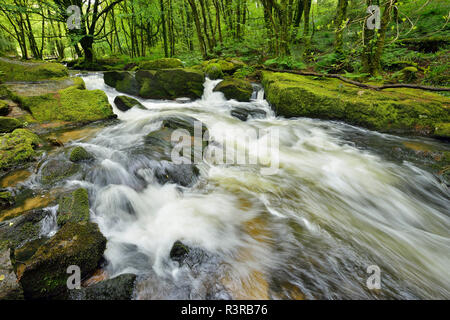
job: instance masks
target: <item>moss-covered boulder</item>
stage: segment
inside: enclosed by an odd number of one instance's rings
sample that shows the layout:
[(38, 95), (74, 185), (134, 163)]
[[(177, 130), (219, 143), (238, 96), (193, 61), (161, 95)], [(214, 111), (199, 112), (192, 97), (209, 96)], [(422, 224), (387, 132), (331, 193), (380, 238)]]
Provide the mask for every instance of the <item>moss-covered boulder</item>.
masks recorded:
[(14, 204), (14, 198), (10, 191), (0, 191), (0, 210), (7, 208)]
[(82, 147), (80, 146), (76, 146), (71, 152), (69, 157), (70, 161), (74, 162), (78, 162), (86, 160), (90, 160), (93, 159), (93, 156), (89, 153)]
[(5, 170), (22, 164), (33, 159), (37, 155), (35, 150), (39, 145), (41, 141), (38, 136), (31, 132), (25, 129), (16, 129), (11, 133), (5, 134), (2, 136), (0, 136), (0, 170)]
[(138, 66), (139, 66), (139, 69), (144, 70), (156, 70), (160, 69), (177, 68), (183, 68), (183, 64), (180, 59), (172, 58), (160, 58), (162, 59), (158, 59), (149, 61), (141, 61)]
[(17, 119), (9, 117), (6, 117), (0, 116), (0, 133), (6, 133), (11, 132), (16, 129), (22, 127), (22, 125), (23, 125), (21, 121)]
[(139, 84), (136, 80), (132, 73), (125, 71), (110, 71), (104, 73), (104, 80), (105, 84), (115, 88), (117, 91), (133, 95), (138, 95), (139, 91)]
[(186, 68), (178, 68), (174, 69), (148, 70), (141, 70), (136, 72), (136, 78), (140, 85), (139, 96), (152, 99), (175, 99), (181, 97), (196, 98), (200, 98), (203, 93), (204, 76), (203, 72)]
[(46, 122), (58, 120), (63, 121), (78, 122), (82, 123), (113, 118), (115, 117), (111, 106), (105, 93), (101, 90), (87, 90), (79, 89), (73, 86), (60, 90), (56, 93), (52, 93), (36, 96), (22, 97), (21, 101), (23, 108), (27, 109), (38, 122)]
[(202, 64), (205, 71), (205, 73), (207, 69), (210, 65), (214, 65), (219, 66), (221, 71), (226, 74), (230, 75), (237, 71), (239, 69), (245, 66), (245, 63), (240, 60), (236, 58), (228, 58), (224, 59), (213, 59), (208, 61), (204, 61)]
[(250, 82), (242, 79), (225, 79), (216, 86), (213, 91), (217, 92), (218, 91), (223, 93), (227, 99), (234, 99), (238, 101), (245, 102), (251, 101), (250, 100), (253, 90), (252, 86)]
[(262, 72), (262, 82), (268, 100), (277, 114), (287, 117), (306, 117), (337, 120), (379, 131), (386, 132), (407, 133), (425, 135), (433, 135), (438, 124), (446, 124), (450, 122), (450, 99), (434, 93), (412, 89), (387, 89), (380, 91), (362, 89), (335, 79), (324, 78), (319, 80), (312, 77), (284, 73)]
[(97, 224), (86, 221), (81, 222), (67, 222), (50, 240), (43, 244), (29, 260), (17, 267), (17, 275), (23, 288), (25, 297), (34, 299), (38, 298), (50, 298), (67, 296), (67, 281), (68, 277), (67, 268), (72, 265), (80, 267), (82, 278), (86, 277), (96, 269), (103, 255), (106, 245), (106, 239), (101, 233)]
[(136, 274), (122, 274), (114, 278), (105, 280), (91, 286), (85, 288), (70, 290), (70, 299), (75, 300), (130, 300), (132, 297), (136, 278)]
[(9, 103), (7, 101), (1, 100), (0, 101), (0, 116), (4, 116), (8, 115), (10, 109), (9, 107)]
[(434, 136), (444, 138), (450, 139), (450, 122), (445, 122), (447, 123), (437, 123), (435, 126)]
[(58, 226), (61, 226), (68, 222), (74, 222), (89, 221), (89, 201), (88, 194), (87, 190), (83, 188), (78, 189), (69, 193), (61, 195), (58, 202), (59, 203), (57, 220)]
[(116, 96), (114, 100), (114, 102), (117, 108), (122, 111), (127, 111), (133, 107), (136, 106), (139, 108), (144, 109), (146, 109), (139, 101), (130, 97), (126, 96)]
[(225, 77), (224, 76), (220, 64), (216, 63), (209, 63), (211, 64), (207, 64), (205, 68), (205, 73), (208, 78), (212, 80), (214, 80)]
[(58, 182), (71, 176), (77, 173), (80, 169), (80, 165), (76, 163), (69, 161), (52, 159), (43, 166), (41, 170), (41, 180), (43, 184), (52, 184)]
[(13, 265), (10, 258), (10, 249), (0, 249), (0, 300), (22, 300), (24, 297), (22, 288), (19, 282), (18, 284), (16, 275), (14, 271)]
[(58, 63), (42, 62), (24, 62), (16, 60), (11, 60), (4, 58), (0, 58), (0, 69), (3, 73), (0, 77), (3, 81), (37, 81), (46, 79), (50, 79), (64, 77), (68, 77), (68, 72), (67, 68), (63, 65)]

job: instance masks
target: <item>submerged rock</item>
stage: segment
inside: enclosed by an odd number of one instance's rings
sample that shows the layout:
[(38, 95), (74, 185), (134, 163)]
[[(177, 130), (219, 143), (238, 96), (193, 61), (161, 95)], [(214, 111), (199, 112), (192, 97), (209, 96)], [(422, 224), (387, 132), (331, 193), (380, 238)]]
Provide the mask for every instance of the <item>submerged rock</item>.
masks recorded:
[(22, 289), (20, 283), (18, 283), (17, 278), (12, 265), (10, 257), (10, 249), (0, 249), (0, 300), (21, 300), (24, 298)]
[(73, 162), (78, 162), (80, 161), (93, 159), (93, 156), (89, 153), (82, 147), (80, 146), (78, 146), (72, 149), (69, 159)]
[(51, 184), (62, 180), (73, 175), (79, 171), (81, 165), (71, 162), (72, 161), (58, 160), (52, 159), (47, 162), (44, 166), (41, 171), (41, 180), (43, 184)]
[(89, 221), (89, 199), (87, 190), (83, 188), (80, 188), (72, 192), (61, 195), (58, 202), (59, 205), (58, 210), (57, 222), (58, 226), (61, 226), (68, 222), (74, 222)]
[(35, 149), (41, 142), (38, 136), (31, 132), (25, 129), (17, 129), (10, 133), (0, 136), (0, 170), (5, 170), (22, 164), (33, 159), (36, 155)]
[(62, 298), (67, 296), (67, 280), (70, 275), (67, 272), (68, 267), (74, 265), (80, 268), (82, 278), (95, 271), (103, 255), (106, 245), (106, 240), (99, 230), (97, 224), (85, 221), (81, 222), (67, 222), (56, 234), (56, 235), (42, 245), (30, 259), (24, 263), (17, 266), (17, 275), (23, 288), (25, 297), (33, 299), (52, 298), (58, 297)]
[(160, 58), (162, 59), (158, 59), (149, 61), (143, 61), (139, 63), (139, 69), (146, 70), (168, 69), (169, 68), (183, 68), (183, 64), (180, 59), (172, 58)]
[(227, 99), (234, 99), (241, 102), (249, 102), (253, 92), (253, 88), (250, 82), (242, 79), (227, 79), (220, 82), (213, 90), (215, 92), (219, 91), (223, 93)]
[(172, 247), (169, 255), (171, 259), (180, 263), (184, 260), (188, 253), (189, 253), (190, 249), (180, 241), (178, 239), (173, 245)]
[(114, 278), (105, 280), (88, 287), (84, 288), (71, 290), (69, 294), (70, 299), (77, 300), (131, 300), (133, 293), (136, 277), (136, 275), (132, 274), (123, 274)]
[(21, 121), (17, 119), (9, 117), (0, 116), (0, 133), (6, 133), (11, 132), (14, 130), (18, 128), (21, 128), (23, 125)]
[(126, 96), (116, 96), (114, 100), (114, 102), (117, 108), (122, 111), (127, 111), (133, 107), (136, 106), (139, 108), (144, 109), (146, 109), (139, 101), (130, 97)]
[(230, 114), (234, 117), (246, 122), (249, 117), (256, 118), (265, 118), (266, 116), (266, 111), (262, 110), (262, 109), (242, 107), (236, 107), (231, 110)]
[(433, 135), (438, 124), (444, 124), (444, 126), (450, 122), (450, 98), (433, 93), (414, 89), (388, 89), (380, 91), (367, 90), (342, 82), (337, 79), (323, 79), (317, 80), (311, 77), (284, 73), (262, 72), (262, 81), (267, 99), (277, 114), (287, 117), (308, 117), (344, 121), (348, 123), (384, 132), (405, 133), (424, 135)]

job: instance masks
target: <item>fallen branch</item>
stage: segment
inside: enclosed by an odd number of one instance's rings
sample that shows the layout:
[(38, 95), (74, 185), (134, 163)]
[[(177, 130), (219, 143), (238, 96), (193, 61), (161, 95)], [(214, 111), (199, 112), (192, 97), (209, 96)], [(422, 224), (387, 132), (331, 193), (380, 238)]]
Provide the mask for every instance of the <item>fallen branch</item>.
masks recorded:
[(380, 86), (371, 85), (352, 80), (349, 79), (339, 74), (324, 74), (312, 71), (305, 71), (283, 70), (275, 69), (263, 66), (264, 71), (265, 70), (282, 73), (288, 73), (309, 76), (324, 77), (331, 78), (335, 78), (347, 83), (349, 83), (359, 87), (375, 90), (379, 90), (391, 88), (404, 88), (419, 89), (431, 91), (450, 91), (450, 88), (435, 87), (422, 85), (408, 84), (387, 84)]

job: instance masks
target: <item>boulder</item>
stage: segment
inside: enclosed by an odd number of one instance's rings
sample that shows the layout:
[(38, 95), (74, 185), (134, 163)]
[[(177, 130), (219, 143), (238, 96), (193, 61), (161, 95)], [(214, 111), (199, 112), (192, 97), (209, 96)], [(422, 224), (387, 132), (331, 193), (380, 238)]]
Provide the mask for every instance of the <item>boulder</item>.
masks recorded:
[(17, 119), (9, 117), (0, 116), (0, 133), (6, 133), (11, 132), (16, 129), (22, 127), (23, 125), (21, 121)]
[(173, 245), (169, 254), (170, 258), (171, 259), (180, 263), (183, 261), (188, 254), (190, 250), (189, 247), (188, 247), (181, 242), (182, 241), (177, 240)]
[(114, 100), (114, 102), (117, 108), (122, 111), (127, 111), (133, 107), (136, 106), (139, 108), (144, 109), (146, 109), (139, 101), (130, 97), (126, 96), (116, 96)]
[(214, 80), (225, 77), (224, 76), (220, 64), (216, 63), (209, 63), (211, 64), (207, 64), (205, 68), (205, 73), (208, 78), (212, 80)]
[(156, 70), (160, 69), (177, 68), (183, 68), (183, 64), (180, 59), (172, 58), (160, 58), (162, 59), (158, 59), (149, 61), (143, 61), (139, 63), (139, 69), (144, 70)]
[(0, 101), (0, 116), (4, 116), (8, 115), (9, 111), (9, 103), (7, 101), (1, 100)]
[(41, 170), (41, 179), (42, 183), (47, 185), (52, 183), (58, 182), (75, 174), (79, 171), (81, 165), (69, 161), (52, 159), (45, 164)]
[(215, 92), (219, 91), (223, 93), (227, 99), (234, 99), (241, 102), (249, 102), (253, 92), (253, 88), (250, 82), (242, 79), (227, 79), (220, 82), (213, 90)]
[(72, 149), (69, 159), (73, 162), (78, 162), (86, 160), (90, 160), (93, 159), (93, 156), (89, 153), (82, 147), (80, 146), (76, 146), (76, 147)]
[(265, 118), (266, 116), (266, 111), (262, 110), (262, 109), (242, 107), (235, 107), (231, 110), (230, 114), (234, 117), (246, 122), (249, 117), (254, 118)]
[(105, 280), (88, 287), (84, 288), (71, 290), (69, 295), (70, 299), (77, 300), (131, 300), (133, 293), (136, 278), (136, 274), (123, 274), (114, 278)]
[(22, 300), (24, 297), (22, 288), (20, 284), (17, 280), (10, 257), (10, 249), (0, 249), (0, 300)]
[(344, 121), (348, 123), (383, 132), (396, 133), (408, 133), (418, 135), (433, 135), (437, 127), (441, 124), (448, 124), (450, 120), (450, 98), (430, 92), (414, 89), (389, 89), (378, 91), (360, 88), (336, 79), (323, 78), (319, 80), (312, 77), (283, 73), (277, 73), (264, 71), (262, 75), (262, 81), (267, 99), (277, 114), (286, 117), (306, 117)]
[(139, 96), (152, 99), (175, 99), (181, 97), (186, 97), (194, 99), (202, 97), (203, 91), (204, 75), (201, 71), (185, 68), (178, 68), (174, 69), (146, 70), (136, 71), (136, 78), (140, 85)]
[(202, 64), (205, 71), (205, 73), (209, 65), (217, 65), (219, 66), (221, 71), (225, 74), (231, 75), (239, 69), (245, 66), (245, 63), (236, 58), (227, 58), (225, 59), (214, 59), (207, 61), (203, 62)]
[(140, 86), (131, 72), (125, 71), (110, 71), (104, 73), (104, 80), (105, 84), (115, 88), (117, 91), (133, 95), (138, 95)]
[(0, 136), (0, 170), (5, 170), (22, 164), (33, 159), (36, 155), (35, 149), (41, 142), (38, 136), (31, 132), (25, 129), (17, 129), (10, 133)]
[(11, 193), (12, 192), (6, 191), (0, 191), (0, 210), (2, 210), (9, 207), (14, 204), (14, 198)]
[(62, 226), (68, 222), (75, 222), (88, 221), (90, 216), (89, 207), (89, 199), (87, 190), (83, 188), (80, 188), (72, 192), (61, 195), (58, 202), (59, 205), (58, 209), (57, 222), (58, 226)]
[(16, 60), (12, 60), (4, 58), (0, 58), (0, 69), (3, 73), (0, 79), (4, 81), (37, 81), (47, 79), (65, 77), (69, 76), (67, 68), (63, 65), (58, 63), (43, 62), (25, 62)]
[(67, 272), (68, 267), (74, 265), (79, 267), (81, 272), (81, 279), (95, 271), (102, 258), (106, 245), (106, 239), (101, 233), (97, 224), (86, 221), (81, 222), (68, 222), (49, 240), (42, 245), (29, 260), (17, 266), (17, 275), (24, 291), (24, 294), (27, 299), (60, 298), (68, 297), (67, 281), (70, 275)]

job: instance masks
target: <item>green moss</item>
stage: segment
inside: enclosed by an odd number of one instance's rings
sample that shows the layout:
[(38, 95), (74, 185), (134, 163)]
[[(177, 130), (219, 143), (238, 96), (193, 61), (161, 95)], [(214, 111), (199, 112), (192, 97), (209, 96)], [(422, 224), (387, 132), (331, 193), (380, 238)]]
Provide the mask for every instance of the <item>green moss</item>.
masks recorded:
[(0, 116), (6, 116), (9, 112), (9, 103), (5, 101), (1, 100), (0, 101)]
[(79, 146), (76, 146), (72, 151), (70, 155), (70, 161), (75, 162), (83, 161), (84, 160), (88, 160), (93, 158), (92, 155), (87, 152), (83, 147)]
[(22, 125), (23, 125), (21, 121), (17, 119), (9, 117), (6, 117), (0, 116), (0, 133), (5, 133), (10, 132), (18, 128), (22, 127)]
[(80, 165), (69, 161), (55, 160), (49, 160), (41, 170), (41, 179), (43, 184), (51, 184), (62, 180), (73, 175), (79, 171)]
[(207, 64), (205, 68), (205, 72), (209, 79), (214, 80), (221, 78), (223, 78), (224, 75), (223, 74), (220, 64), (216, 63), (209, 63), (211, 64)]
[(30, 111), (35, 119), (40, 122), (52, 121), (56, 120), (78, 122), (86, 122), (106, 119), (114, 117), (114, 113), (106, 95), (102, 90), (84, 90), (78, 89), (73, 86), (68, 88), (60, 90), (55, 94), (48, 94), (37, 96), (21, 97), (22, 105), (25, 109)]
[(183, 64), (180, 59), (172, 58), (161, 58), (163, 59), (158, 59), (150, 61), (143, 61), (139, 63), (139, 69), (146, 70), (155, 70), (159, 69), (176, 68), (183, 68)]
[(335, 79), (326, 78), (318, 80), (311, 77), (282, 73), (262, 72), (262, 81), (268, 101), (279, 115), (290, 117), (306, 117), (339, 120), (371, 129), (386, 132), (397, 132), (427, 135), (433, 134), (437, 123), (446, 123), (450, 121), (450, 99), (437, 94), (413, 89), (388, 89), (380, 91), (362, 89)]
[(206, 72), (206, 69), (209, 65), (214, 64), (220, 66), (220, 70), (224, 73), (228, 74), (232, 74), (239, 69), (245, 66), (245, 63), (236, 58), (229, 58), (225, 59), (213, 59), (202, 63), (203, 67)]
[(246, 102), (250, 101), (253, 90), (251, 83), (245, 80), (241, 79), (225, 79), (216, 86), (213, 91), (219, 91), (223, 93), (227, 99), (234, 99), (238, 101)]
[(70, 193), (62, 195), (59, 200), (58, 214), (57, 221), (58, 225), (61, 226), (68, 222), (74, 222), (89, 221), (89, 201), (87, 189), (80, 188)]
[(0, 210), (8, 207), (14, 204), (14, 198), (11, 193), (12, 192), (6, 191), (2, 191), (4, 192), (0, 192)]
[(2, 80), (7, 81), (36, 81), (46, 79), (50, 79), (64, 77), (68, 76), (68, 72), (66, 67), (64, 65), (56, 63), (28, 63), (17, 61), (4, 59), (0, 59), (0, 71), (3, 71)]
[(58, 231), (56, 235), (42, 245), (30, 259), (21, 266), (17, 268), (18, 277), (23, 288), (26, 298), (49, 298), (59, 296), (65, 296), (67, 288), (66, 284), (68, 277), (67, 268), (72, 265), (76, 265), (80, 267), (81, 271), (81, 276), (84, 277), (92, 272), (96, 269), (106, 247), (106, 240), (99, 230), (97, 224), (85, 221), (81, 222), (68, 222)]
[(435, 127), (434, 135), (438, 137), (450, 138), (450, 122), (445, 122), (447, 123), (437, 123)]
[(130, 72), (124, 71), (110, 71), (104, 73), (104, 82), (108, 85), (114, 87), (117, 91), (129, 94), (136, 95), (139, 93), (139, 85), (134, 76)]
[(40, 141), (39, 137), (33, 133), (25, 129), (17, 129), (10, 133), (0, 136), (0, 170), (5, 170), (12, 167), (19, 165), (31, 160), (35, 157), (36, 153), (34, 149), (39, 145)]

